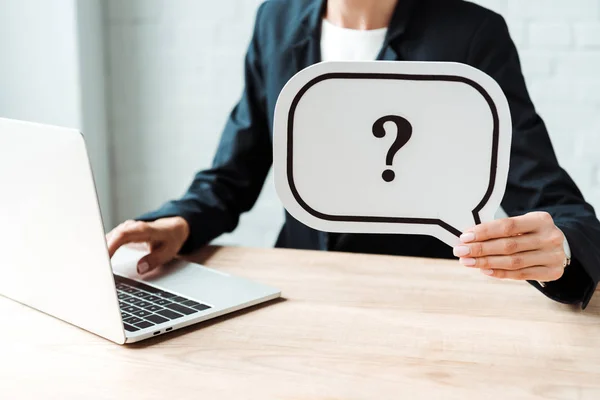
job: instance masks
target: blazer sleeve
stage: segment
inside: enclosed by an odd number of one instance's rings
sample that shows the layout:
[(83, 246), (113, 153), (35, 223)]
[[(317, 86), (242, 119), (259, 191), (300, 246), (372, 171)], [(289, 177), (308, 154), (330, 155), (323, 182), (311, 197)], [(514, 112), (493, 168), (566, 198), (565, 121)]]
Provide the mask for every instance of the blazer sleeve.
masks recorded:
[(266, 118), (265, 103), (265, 91), (261, 65), (259, 38), (258, 32), (263, 5), (258, 9), (253, 35), (245, 59), (244, 71), (245, 85), (241, 99), (231, 112), (221, 137), (211, 168), (197, 173), (187, 191), (180, 199), (168, 202), (157, 210), (141, 216), (139, 220), (150, 221), (166, 217), (180, 216), (186, 220), (190, 227), (190, 236), (182, 248), (181, 253), (189, 253), (201, 247), (222, 234), (234, 230), (238, 223), (240, 214), (251, 209), (257, 200), (272, 163), (272, 145)]
[(503, 90), (508, 100), (512, 116), (513, 136), (507, 187), (502, 206), (511, 217), (534, 211), (546, 211), (552, 215), (556, 225), (562, 230), (572, 250), (572, 264), (566, 268), (563, 277), (542, 287), (538, 282), (529, 282), (549, 297), (557, 301), (573, 304), (581, 303), (585, 309), (593, 294), (600, 278), (600, 224), (591, 205), (587, 203), (571, 178), (558, 164), (545, 124), (537, 113), (528, 93), (516, 48), (510, 37), (506, 23), (500, 15), (491, 12), (473, 37), (467, 57), (471, 65), (485, 72), (496, 80)]

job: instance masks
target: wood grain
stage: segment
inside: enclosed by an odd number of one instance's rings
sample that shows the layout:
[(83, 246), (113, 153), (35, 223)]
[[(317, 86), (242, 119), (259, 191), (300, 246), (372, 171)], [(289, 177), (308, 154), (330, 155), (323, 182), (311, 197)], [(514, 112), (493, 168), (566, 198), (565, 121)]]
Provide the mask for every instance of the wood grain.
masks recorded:
[(503, 399), (543, 399), (572, 400), (600, 399), (600, 299), (597, 295), (586, 311), (552, 302), (525, 283), (493, 280), (456, 262), (382, 256), (283, 250), (209, 247), (193, 258), (213, 268), (263, 282), (281, 288), (285, 299), (137, 344), (121, 347), (4, 298), (0, 298), (0, 399), (294, 399)]

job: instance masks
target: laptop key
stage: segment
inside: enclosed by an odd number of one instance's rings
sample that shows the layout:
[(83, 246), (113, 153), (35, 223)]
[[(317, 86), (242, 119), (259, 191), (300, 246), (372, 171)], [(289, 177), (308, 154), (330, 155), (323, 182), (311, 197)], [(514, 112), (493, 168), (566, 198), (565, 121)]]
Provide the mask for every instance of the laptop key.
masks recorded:
[(176, 296), (178, 297), (171, 298), (170, 301), (176, 302), (180, 303), (188, 300), (187, 298), (180, 296)]
[(158, 300), (153, 303), (163, 306), (167, 306), (165, 305), (171, 304), (171, 302), (167, 300), (161, 299), (163, 300)]
[(173, 303), (174, 304), (167, 305), (166, 307), (170, 309), (186, 315), (190, 315), (199, 311), (197, 310), (183, 306), (182, 305)]
[(143, 329), (147, 328), (154, 325), (153, 323), (147, 321), (143, 321), (134, 325), (137, 327)]
[(125, 284), (128, 286), (135, 287), (139, 287), (140, 283), (134, 280), (118, 275), (113, 274), (116, 282), (123, 284)]
[(151, 295), (144, 298), (147, 301), (154, 302), (158, 300), (162, 300), (160, 299), (162, 298), (155, 295)]
[(140, 329), (138, 328), (137, 328), (128, 324), (124, 323), (123, 325), (124, 325), (125, 330), (132, 332), (138, 331)]
[(118, 295), (118, 299), (121, 300), (122, 300), (126, 299), (130, 297), (128, 294), (124, 293), (119, 293)]
[[(146, 317), (144, 318), (156, 324), (159, 324), (170, 321), (168, 319), (158, 315), (153, 314)], [(166, 311), (170, 311), (168, 310), (163, 310)]]
[(121, 316), (124, 321), (127, 318), (131, 317), (131, 315), (127, 313), (123, 312), (121, 312)]
[(172, 293), (163, 291), (159, 291), (161, 292), (156, 293), (156, 295), (161, 297), (164, 298), (170, 299), (171, 298), (176, 297), (176, 295)]
[(170, 310), (165, 309), (165, 310), (158, 311), (157, 314), (159, 314), (170, 319), (176, 319), (182, 317), (183, 317), (183, 315), (172, 311)]
[(135, 287), (146, 292), (153, 294), (159, 292), (160, 290), (156, 288), (145, 284), (141, 282), (135, 281), (131, 281), (130, 284)]
[(196, 306), (191, 307), (199, 311), (203, 311), (211, 308), (210, 306), (203, 304), (199, 304)]
[(141, 298), (145, 298), (149, 296), (151, 296), (151, 294), (144, 292), (138, 290), (135, 294), (137, 297)]
[(149, 311), (144, 310), (141, 310), (137, 311), (132, 313), (132, 314), (139, 317), (145, 317), (151, 314)]
[(197, 302), (192, 300), (187, 300), (183, 302), (180, 304), (190, 307), (192, 307), (200, 305), (201, 304)]
[(142, 319), (137, 317), (132, 316), (122, 321), (125, 323), (134, 324), (136, 324), (143, 321)]
[(128, 313), (133, 313), (139, 311), (141, 311), (142, 310), (134, 306), (129, 305), (129, 306), (122, 308), (122, 311), (124, 311)]
[(147, 285), (144, 283), (132, 280), (118, 275), (114, 275), (115, 281), (119, 284), (127, 284), (124, 286), (130, 286), (131, 289), (135, 288), (140, 289), (146, 292), (156, 296), (160, 296), (162, 298), (172, 298), (177, 296), (169, 292), (164, 291), (155, 287)]
[(128, 303), (133, 304), (139, 301), (143, 301), (140, 299), (135, 298), (137, 297), (128, 297), (130, 298), (123, 299), (123, 303), (124, 302)]
[(145, 308), (153, 304), (144, 300), (139, 300), (133, 303), (136, 307)]
[(152, 312), (156, 312), (163, 309), (162, 307), (155, 305), (150, 305), (152, 306), (145, 307), (145, 309)]

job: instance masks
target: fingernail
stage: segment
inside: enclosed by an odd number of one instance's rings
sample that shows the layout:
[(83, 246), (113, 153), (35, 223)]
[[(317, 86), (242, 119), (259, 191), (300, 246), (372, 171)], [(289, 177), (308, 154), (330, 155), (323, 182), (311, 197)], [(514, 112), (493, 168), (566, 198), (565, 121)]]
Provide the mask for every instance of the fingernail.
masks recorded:
[(139, 274), (143, 274), (149, 271), (149, 264), (145, 262), (143, 262), (139, 264), (137, 268)]
[(481, 269), (480, 271), (484, 274), (489, 276), (493, 275), (494, 271), (489, 269)]
[(474, 266), (476, 263), (476, 259), (472, 258), (460, 258), (460, 263), (465, 266)]
[(471, 242), (475, 240), (475, 236), (473, 232), (465, 232), (460, 236), (460, 240), (464, 243), (466, 243)]
[(454, 256), (459, 257), (463, 257), (470, 254), (470, 248), (467, 246), (458, 246), (454, 248), (453, 251)]

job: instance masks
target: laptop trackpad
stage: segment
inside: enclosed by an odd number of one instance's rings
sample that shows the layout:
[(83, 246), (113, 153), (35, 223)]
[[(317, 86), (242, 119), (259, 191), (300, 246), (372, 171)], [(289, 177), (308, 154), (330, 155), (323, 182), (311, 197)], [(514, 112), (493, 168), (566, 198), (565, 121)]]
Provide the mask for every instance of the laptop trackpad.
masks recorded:
[(207, 303), (215, 307), (229, 307), (233, 305), (245, 303), (254, 299), (272, 295), (275, 289), (242, 278), (236, 277), (193, 263), (177, 260), (142, 276), (137, 273), (137, 263), (147, 252), (126, 247), (117, 250), (111, 262), (115, 273), (132, 279), (142, 281), (153, 286), (202, 302)]

